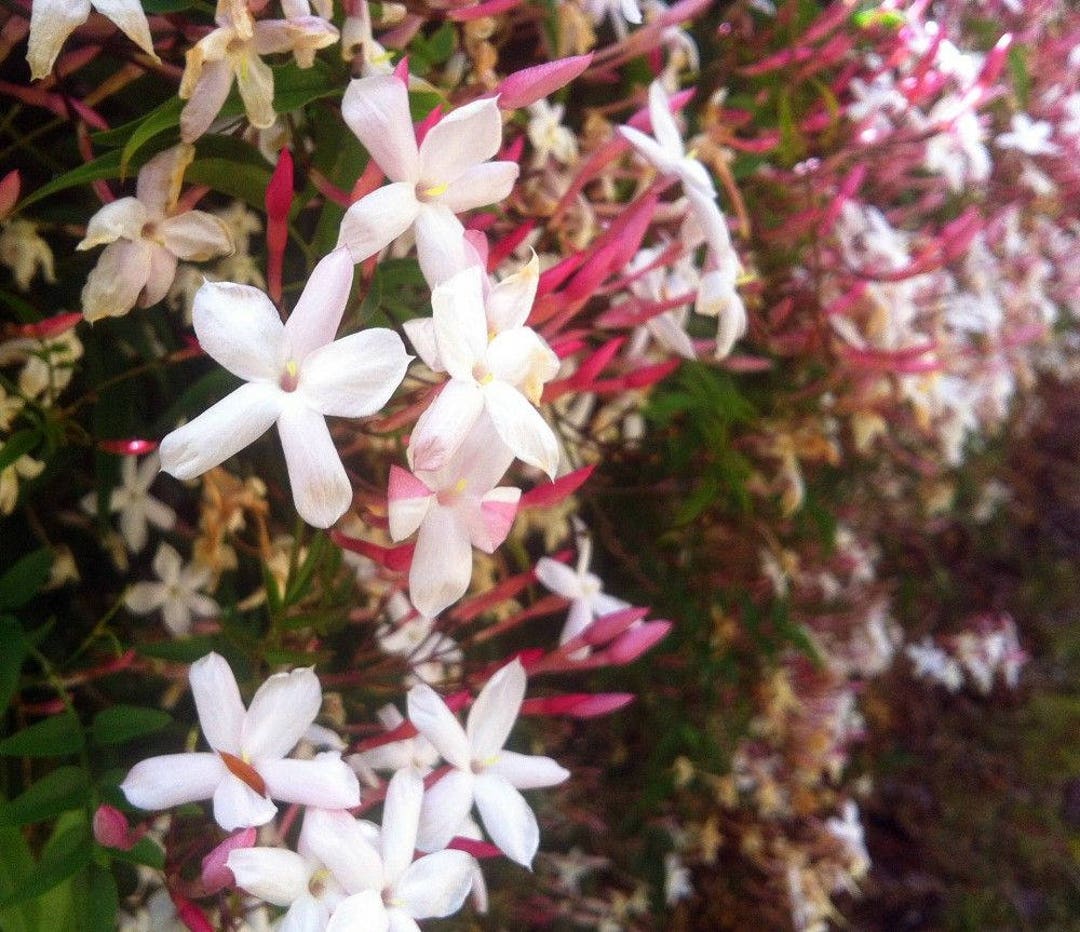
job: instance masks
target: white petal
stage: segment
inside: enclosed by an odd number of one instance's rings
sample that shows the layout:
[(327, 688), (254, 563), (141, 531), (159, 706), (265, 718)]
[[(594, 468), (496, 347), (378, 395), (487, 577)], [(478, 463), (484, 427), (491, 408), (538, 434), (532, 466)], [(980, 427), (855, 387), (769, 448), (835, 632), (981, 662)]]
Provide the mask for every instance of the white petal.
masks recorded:
[(413, 185), (419, 178), (419, 157), (409, 107), (407, 87), (399, 78), (389, 75), (380, 75), (352, 81), (346, 91), (342, 103), (342, 117), (386, 175), (393, 181), (406, 181)]
[(27, 60), (30, 66), (32, 79), (37, 80), (48, 75), (62, 46), (72, 31), (87, 20), (90, 12), (90, 0), (37, 0), (31, 6), (31, 22)]
[(123, 316), (135, 306), (149, 278), (152, 253), (152, 245), (146, 241), (131, 242), (124, 240), (106, 246), (89, 276), (81, 294), (82, 311), (87, 321), (92, 323), (104, 317)]
[(420, 526), (434, 499), (434, 494), (425, 484), (410, 473), (395, 465), (391, 465), (390, 471), (388, 497), (388, 516), (391, 538), (395, 541), (400, 541), (414, 533)]
[(297, 303), (284, 326), (288, 355), (297, 362), (304, 361), (310, 353), (334, 340), (348, 300), (353, 280), (353, 263), (347, 249), (335, 249), (322, 259), (314, 268)]
[(152, 39), (147, 18), (138, 0), (93, 0), (93, 4), (96, 9), (115, 23), (119, 29), (141, 48), (157, 61), (157, 56), (154, 52)]
[(203, 733), (212, 748), (236, 755), (240, 753), (243, 724), (246, 714), (234, 675), (227, 661), (216, 653), (210, 653), (193, 663), (189, 671), (189, 680), (193, 697)]
[(273, 125), (277, 117), (273, 107), (274, 85), (273, 71), (255, 52), (253, 45), (250, 50), (237, 56), (234, 60), (234, 71), (239, 92), (244, 103), (247, 117), (251, 124), (258, 129), (266, 129)]
[(428, 187), (451, 184), (469, 168), (489, 159), (497, 152), (502, 138), (502, 122), (496, 99), (484, 98), (454, 110), (428, 131), (420, 147), (420, 185)]
[(278, 381), (284, 361), (283, 356), (284, 327), (274, 306), (263, 292), (251, 286), (205, 281), (195, 295), (192, 314), (195, 332), (203, 349), (222, 366), (247, 381), (264, 380)]
[(450, 375), (458, 379), (472, 379), (474, 366), (484, 358), (488, 346), (487, 323), (484, 312), (483, 271), (474, 264), (433, 289), (432, 303), (435, 337), (441, 359)]
[(389, 922), (386, 909), (379, 894), (373, 890), (367, 890), (348, 897), (339, 904), (332, 915), (325, 932), (388, 932)]
[(509, 196), (518, 177), (520, 170), (518, 164), (507, 161), (499, 161), (474, 166), (463, 173), (438, 200), (438, 203), (455, 213), (459, 213), (488, 205), (498, 205)]
[(390, 779), (384, 804), (380, 844), (384, 869), (384, 885), (393, 885), (412, 862), (416, 840), (422, 801), (424, 794), (424, 782), (419, 776), (407, 768), (398, 772)]
[[(587, 629), (595, 619), (589, 604), (584, 598), (578, 598), (571, 603), (559, 640), (561, 646)], [(582, 651), (580, 655), (584, 656), (588, 652)], [(570, 655), (576, 658), (578, 653)]]
[(360, 805), (360, 791), (356, 775), (337, 752), (324, 752), (309, 761), (287, 758), (260, 762), (257, 770), (265, 781), (268, 793), (273, 798), (288, 802), (329, 809), (344, 809)]
[(512, 786), (518, 789), (528, 789), (548, 787), (560, 784), (568, 778), (570, 773), (551, 758), (543, 756), (526, 755), (504, 750), (500, 752), (496, 761), (485, 769), (485, 773), (502, 777)]
[(280, 415), (277, 424), (286, 461), (295, 507), (302, 518), (315, 527), (329, 528), (350, 508), (352, 500), (352, 488), (322, 415), (298, 402), (285, 405)]
[(145, 582), (138, 582), (129, 588), (124, 598), (124, 604), (131, 611), (137, 614), (148, 614), (158, 610), (163, 606), (168, 595), (168, 588), (161, 583)]
[(670, 312), (666, 312), (653, 317), (647, 321), (647, 328), (657, 341), (664, 347), (675, 354), (687, 359), (696, 359), (696, 352), (692, 341), (674, 314)]
[(579, 599), (584, 595), (580, 575), (567, 565), (547, 557), (543, 557), (536, 562), (535, 573), (540, 582), (551, 592), (569, 599)]
[(484, 390), (473, 380), (452, 379), (443, 386), (438, 396), (419, 418), (410, 437), (408, 456), (410, 463), (415, 470), (438, 470), (446, 466), (465, 441), (484, 409)]
[(169, 544), (162, 542), (158, 547), (152, 562), (152, 567), (159, 578), (167, 585), (175, 585), (179, 580), (182, 567), (182, 561), (177, 551)]
[(724, 263), (730, 255), (732, 250), (730, 235), (725, 218), (711, 193), (703, 193), (691, 187), (684, 187), (693, 213), (701, 228), (709, 248), (720, 263)]
[(491, 490), (503, 477), (514, 459), (514, 455), (500, 438), (488, 414), (484, 412), (480, 416), (460, 447), (447, 471), (465, 480), (470, 493), (481, 496)]
[(229, 229), (222, 220), (206, 212), (194, 210), (182, 213), (161, 222), (159, 229), (164, 247), (175, 256), (185, 261), (200, 262), (231, 253), (234, 247)]
[(466, 593), (472, 574), (472, 549), (467, 532), (452, 510), (433, 503), (419, 530), (409, 575), (410, 597), (417, 610), (426, 617), (434, 617)]
[(149, 268), (145, 285), (137, 300), (137, 306), (143, 308), (150, 307), (163, 299), (167, 294), (175, 279), (178, 261), (176, 257), (169, 250), (155, 242), (151, 244), (149, 253), (150, 259)]
[(347, 892), (356, 893), (366, 889), (381, 889), (383, 870), (381, 858), (368, 839), (360, 823), (344, 811), (332, 811), (319, 808), (308, 808), (305, 813), (298, 849), (303, 854), (312, 856), (324, 864)]
[(250, 383), (243, 385), (192, 421), (167, 435), (161, 442), (160, 451), (163, 471), (181, 479), (192, 479), (219, 464), (256, 440), (276, 421), (280, 413), (283, 393), (276, 385)]
[(247, 759), (256, 765), (262, 761), (282, 758), (291, 751), (317, 716), (322, 702), (321, 688), (318, 679), (311, 668), (300, 668), (287, 673), (278, 673), (271, 676), (260, 686), (252, 700), (243, 723), (240, 745)]
[(102, 206), (89, 220), (86, 235), (75, 248), (82, 250), (89, 249), (102, 244), (111, 243), (121, 238), (133, 241), (141, 239), (143, 229), (150, 218), (145, 205), (133, 197), (124, 197)]
[(265, 824), (274, 818), (277, 808), (271, 800), (259, 794), (229, 771), (219, 783), (213, 795), (213, 805), (214, 817), (220, 827), (229, 832), (242, 827), (257, 826)]
[(439, 372), (445, 371), (445, 367), (441, 361), (438, 352), (433, 319), (424, 317), (412, 319), (404, 322), (402, 326), (413, 347), (421, 359), (432, 371)]
[(535, 331), (527, 327), (516, 327), (497, 334), (491, 341), (485, 358), (489, 370), (496, 379), (510, 384), (519, 389), (535, 402), (539, 401), (543, 385), (557, 374), (560, 364), (558, 357)]
[(618, 130), (641, 156), (663, 174), (675, 173), (678, 164), (677, 160), (669, 153), (664, 150), (653, 138), (629, 126), (619, 126)]
[(192, 143), (206, 132), (224, 104), (234, 81), (234, 72), (229, 63), (221, 60), (207, 60), (201, 67), (201, 72), (180, 117), (181, 137), (185, 143)]
[(394, 887), (394, 899), (404, 904), (405, 911), (414, 919), (447, 917), (460, 909), (471, 887), (475, 861), (466, 851), (446, 850), (421, 857), (410, 866)]
[(475, 799), (484, 827), (495, 844), (511, 859), (526, 867), (530, 866), (539, 844), (539, 829), (535, 816), (522, 795), (500, 776), (484, 773), (475, 779)]
[(155, 498), (147, 497), (144, 504), (146, 517), (152, 525), (161, 530), (169, 530), (174, 527), (176, 520), (176, 513), (169, 507)]
[(397, 907), (391, 907), (387, 912), (389, 923), (389, 932), (421, 932), (420, 926), (407, 913), (404, 909)]
[(681, 158), (684, 153), (683, 141), (671, 111), (667, 93), (661, 81), (654, 81), (650, 86), (648, 94), (650, 120), (654, 137), (665, 152), (676, 158)]
[(425, 684), (417, 684), (407, 694), (407, 712), (409, 721), (426, 737), (448, 763), (462, 770), (467, 770), (472, 765), (469, 743), (463, 728), (435, 690)]
[(558, 469), (560, 453), (558, 443), (551, 428), (539, 413), (518, 390), (503, 382), (493, 381), (483, 388), (485, 407), (502, 441), (521, 460), (542, 470), (553, 479)]
[(187, 803), (210, 798), (218, 785), (227, 774), (221, 759), (213, 753), (190, 753), (151, 757), (135, 765), (119, 787), (132, 805), (149, 810), (160, 810)]
[(307, 893), (310, 874), (309, 868), (300, 855), (292, 851), (278, 848), (255, 847), (235, 849), (229, 853), (225, 866), (235, 875), (236, 885), (254, 896), (277, 906), (286, 907)]
[(166, 627), (174, 636), (181, 637), (191, 633), (191, 626), (192, 616), (187, 604), (174, 598), (167, 598), (162, 607), (162, 620)]
[(507, 739), (520, 710), (525, 693), (527, 678), (521, 662), (516, 659), (495, 673), (479, 693), (468, 714), (466, 730), (473, 760), (484, 762), (493, 757), (501, 750)]
[(534, 253), (529, 263), (517, 272), (506, 277), (492, 288), (488, 295), (486, 305), (486, 314), (490, 328), (497, 333), (524, 325), (532, 308), (537, 290), (539, 278), (539, 259)]
[(419, 204), (415, 217), (415, 241), (418, 261), (425, 279), (432, 288), (475, 264), (475, 259), (465, 240), (465, 231), (461, 222), (450, 208), (440, 202)]
[(137, 177), (136, 194), (139, 201), (156, 217), (161, 218), (174, 206), (179, 196), (184, 172), (194, 157), (195, 151), (193, 146), (182, 144), (166, 150), (153, 157), (140, 169)]
[(466, 513), (469, 537), (473, 546), (489, 554), (493, 553), (506, 539), (517, 513), (518, 504), (521, 497), (521, 490), (515, 487), (500, 487), (492, 490), (483, 496), (476, 510), (471, 509)]
[(277, 932), (324, 932), (329, 916), (329, 912), (324, 903), (317, 900), (309, 893), (305, 893), (293, 903), (286, 914), (273, 928)]
[(376, 189), (351, 205), (342, 220), (337, 246), (348, 249), (354, 263), (358, 263), (374, 255), (407, 230), (417, 217), (421, 207), (415, 196), (413, 185), (407, 182), (397, 182)]
[(421, 810), (417, 847), (423, 851), (434, 851), (444, 849), (461, 826), (473, 804), (473, 784), (475, 779), (471, 773), (461, 770), (451, 770), (428, 789), (425, 793)]
[[(404, 377), (410, 359), (399, 336), (390, 329), (376, 328), (355, 333), (315, 350), (302, 363), (298, 388), (312, 408), (324, 415), (348, 417), (366, 417), (379, 411), (389, 400)], [(348, 258), (347, 250), (341, 253)]]

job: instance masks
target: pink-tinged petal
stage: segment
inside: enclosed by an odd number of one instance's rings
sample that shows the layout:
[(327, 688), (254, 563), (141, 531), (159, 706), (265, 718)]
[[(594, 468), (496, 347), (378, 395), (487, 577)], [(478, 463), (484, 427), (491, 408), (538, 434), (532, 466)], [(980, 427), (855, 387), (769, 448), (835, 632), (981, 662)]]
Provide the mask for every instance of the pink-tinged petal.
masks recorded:
[(344, 899), (334, 911), (326, 927), (326, 932), (384, 932), (388, 932), (389, 922), (386, 909), (379, 894), (373, 890), (366, 890)]
[(335, 878), (348, 893), (358, 893), (365, 889), (382, 890), (383, 861), (366, 836), (365, 830), (358, 821), (346, 812), (309, 808), (305, 813), (298, 848), (301, 854), (312, 857), (328, 867)]
[(323, 416), (300, 403), (291, 403), (284, 407), (278, 419), (277, 425), (284, 453), (295, 506), (301, 517), (312, 526), (326, 528), (334, 524), (348, 509), (352, 502), (352, 488)]
[(358, 263), (374, 255), (407, 230), (417, 217), (421, 207), (415, 196), (413, 185), (407, 182), (396, 182), (376, 189), (350, 206), (342, 220), (337, 245), (348, 250), (354, 263)]
[(471, 765), (470, 747), (466, 733), (438, 693), (426, 684), (417, 684), (407, 694), (407, 713), (409, 721), (425, 736), (448, 763), (463, 771), (467, 771)]
[(465, 231), (461, 222), (450, 208), (440, 203), (420, 203), (415, 222), (415, 241), (418, 261), (425, 279), (432, 288), (470, 267), (475, 265), (473, 251), (465, 239)]
[(491, 158), (498, 151), (502, 138), (502, 122), (495, 99), (487, 98), (474, 101), (451, 112), (428, 131), (419, 149), (420, 169), (418, 180), (420, 187), (435, 187), (452, 184), (468, 169)]
[(161, 218), (176, 204), (180, 191), (184, 172), (195, 156), (194, 146), (182, 144), (166, 150), (153, 157), (139, 170), (136, 187), (136, 197), (156, 217)]
[(417, 846), (422, 851), (437, 851), (443, 849), (457, 833), (473, 805), (473, 786), (475, 779), (471, 773), (463, 770), (452, 770), (426, 790), (421, 809)]
[(415, 318), (404, 322), (403, 328), (413, 347), (423, 362), (434, 372), (444, 372), (445, 368), (441, 361), (438, 352), (433, 319), (429, 318)]
[(384, 804), (380, 844), (384, 869), (383, 880), (385, 886), (393, 886), (412, 862), (424, 792), (424, 782), (414, 771), (407, 769), (398, 772), (390, 779)]
[(289, 357), (300, 362), (316, 349), (326, 346), (334, 340), (347, 304), (353, 280), (353, 263), (347, 249), (335, 249), (321, 260), (314, 268), (297, 303), (284, 326)]
[(654, 81), (650, 86), (648, 94), (649, 104), (648, 108), (653, 134), (664, 151), (677, 159), (683, 157), (684, 149), (682, 138), (671, 111), (667, 93), (661, 81)]
[(633, 147), (639, 155), (651, 164), (662, 174), (674, 173), (679, 162), (667, 152), (651, 137), (630, 126), (619, 126), (618, 131)]
[(394, 886), (394, 900), (403, 904), (404, 909), (413, 919), (438, 918), (449, 916), (460, 909), (472, 885), (473, 871), (476, 861), (464, 851), (446, 850), (423, 856), (410, 865)]
[(352, 81), (346, 91), (342, 103), (342, 117), (386, 175), (393, 181), (404, 181), (414, 185), (419, 178), (419, 157), (410, 112), (406, 85), (394, 75), (379, 75)]
[(472, 574), (472, 550), (467, 532), (451, 508), (433, 505), (419, 530), (409, 575), (410, 597), (417, 610), (426, 617), (434, 617), (466, 593)]
[(96, 9), (115, 23), (119, 29), (156, 61), (158, 57), (155, 53), (147, 19), (139, 0), (93, 0), (93, 4)]
[(560, 784), (568, 778), (571, 773), (549, 757), (520, 754), (502, 750), (494, 763), (485, 768), (485, 773), (501, 777), (516, 789), (527, 789), (542, 788)]
[(148, 810), (161, 810), (188, 803), (210, 798), (227, 773), (223, 763), (215, 753), (190, 753), (159, 756), (146, 759), (135, 765), (119, 787), (133, 806)]
[(311, 668), (300, 668), (287, 673), (277, 673), (268, 678), (259, 688), (253, 698), (243, 722), (240, 744), (244, 757), (256, 766), (267, 760), (281, 759), (292, 750), (316, 717), (321, 707), (322, 697), (319, 681)]
[(520, 168), (516, 163), (507, 161), (479, 164), (470, 168), (451, 184), (444, 194), (438, 200), (439, 204), (455, 213), (459, 213), (488, 205), (499, 204), (508, 197), (520, 173)]
[(232, 456), (262, 435), (277, 419), (281, 409), (282, 392), (274, 385), (251, 383), (241, 386), (194, 420), (167, 435), (161, 442), (160, 451), (163, 471), (181, 479), (193, 479)]
[(395, 465), (391, 465), (388, 492), (388, 515), (391, 538), (396, 542), (409, 536), (417, 530), (427, 514), (435, 495), (425, 484), (411, 473)]
[(539, 828), (534, 814), (522, 795), (502, 777), (485, 772), (475, 779), (475, 800), (485, 829), (493, 841), (509, 858), (526, 867), (530, 867), (539, 845)]
[(62, 46), (70, 34), (90, 16), (90, 0), (36, 0), (30, 7), (31, 16), (29, 42), (26, 58), (31, 70), (31, 79), (36, 80), (46, 77), (50, 72)]
[(435, 336), (441, 359), (453, 378), (467, 380), (475, 378), (473, 370), (476, 364), (483, 359), (488, 345), (487, 324), (484, 312), (483, 271), (475, 264), (435, 287), (432, 294), (432, 302)]
[(131, 242), (124, 240), (109, 244), (101, 254), (81, 293), (82, 310), (86, 320), (92, 323), (104, 317), (122, 316), (134, 307), (149, 277), (152, 252), (152, 244), (142, 240)]
[(466, 728), (472, 759), (485, 763), (497, 755), (505, 743), (516, 720), (525, 694), (527, 679), (524, 668), (519, 660), (515, 659), (495, 673), (479, 693), (469, 712)]
[(587, 54), (559, 59), (517, 71), (506, 77), (499, 86), (498, 106), (502, 109), (515, 109), (524, 107), (550, 95), (567, 84), (586, 70), (592, 60), (592, 54)]
[(487, 368), (496, 379), (508, 383), (522, 391), (534, 403), (538, 403), (542, 394), (543, 386), (557, 374), (560, 364), (558, 357), (535, 331), (527, 327), (516, 327), (499, 333), (491, 340), (486, 357)]
[(506, 277), (492, 288), (488, 295), (486, 303), (486, 315), (490, 329), (496, 333), (523, 326), (533, 306), (539, 282), (539, 261), (535, 252), (529, 262), (517, 272)]
[(499, 436), (516, 457), (540, 469), (553, 479), (558, 469), (560, 455), (558, 443), (552, 430), (539, 413), (518, 390), (503, 382), (493, 381), (484, 387), (484, 404)]
[(356, 775), (337, 752), (324, 752), (309, 760), (286, 758), (259, 763), (258, 771), (265, 781), (268, 793), (273, 798), (287, 802), (329, 809), (344, 809), (360, 805), (360, 790)]
[(273, 70), (252, 49), (236, 58), (233, 64), (239, 93), (243, 101), (249, 122), (258, 129), (264, 129), (273, 125), (277, 117), (273, 106), (274, 86)]
[(226, 282), (222, 283), (206, 281), (196, 293), (193, 303), (193, 323), (196, 335), (203, 349), (222, 366), (247, 381), (278, 381), (283, 363), (284, 329), (276, 309), (265, 294), (254, 287)]
[(134, 197), (125, 197), (104, 205), (92, 216), (88, 223), (85, 236), (75, 248), (82, 251), (115, 241), (122, 238), (133, 241), (141, 239), (143, 229), (150, 218), (146, 206)]
[(233, 84), (234, 73), (229, 63), (222, 60), (208, 60), (202, 66), (200, 75), (180, 116), (181, 137), (184, 143), (192, 143), (205, 133), (221, 109)]
[(444, 386), (436, 399), (424, 412), (418, 420), (410, 437), (408, 456), (411, 466), (416, 470), (433, 471), (445, 467), (463, 443), (484, 409), (484, 391), (472, 380), (451, 379)]
[(236, 884), (235, 876), (228, 866), (228, 858), (234, 851), (253, 848), (257, 840), (257, 830), (253, 827), (249, 827), (226, 837), (202, 858), (200, 878), (206, 895), (212, 895)]
[(581, 578), (577, 572), (567, 565), (547, 557), (542, 557), (535, 566), (535, 574), (540, 582), (550, 591), (567, 599), (581, 599), (583, 592)]
[[(402, 381), (410, 360), (401, 339), (393, 330), (376, 328), (352, 334), (316, 350), (307, 357), (301, 366), (298, 388), (310, 406), (324, 415), (347, 417), (368, 417), (383, 408)], [(347, 250), (340, 251), (348, 259)]]
[(308, 893), (310, 869), (298, 853), (281, 848), (253, 847), (230, 851), (226, 864), (235, 877), (237, 886), (259, 899), (281, 907), (288, 907), (296, 900)]
[(311, 52), (329, 46), (338, 40), (338, 30), (324, 19), (313, 15), (306, 15), (288, 16), (283, 20), (262, 20), (255, 23), (253, 41), (256, 52), (260, 55), (275, 54), (289, 52)]
[(150, 246), (150, 263), (146, 282), (137, 302), (137, 306), (143, 308), (151, 307), (166, 296), (174, 281), (178, 262), (176, 257), (165, 248), (155, 242)]
[(221, 780), (213, 794), (213, 809), (215, 821), (226, 831), (230, 832), (239, 828), (264, 825), (275, 817), (277, 807), (270, 799), (261, 795), (229, 771)]
[(493, 553), (505, 540), (516, 516), (521, 490), (514, 487), (499, 487), (483, 496), (477, 516), (477, 522), (470, 521), (469, 530), (472, 545), (486, 553)]
[(204, 736), (212, 748), (236, 755), (240, 753), (242, 730), (246, 713), (234, 675), (227, 661), (216, 653), (212, 652), (193, 663), (189, 671), (189, 682)]
[(182, 213), (161, 222), (159, 229), (164, 247), (175, 256), (185, 261), (202, 262), (218, 256), (231, 254), (234, 247), (228, 227), (218, 218), (204, 211), (193, 210)]

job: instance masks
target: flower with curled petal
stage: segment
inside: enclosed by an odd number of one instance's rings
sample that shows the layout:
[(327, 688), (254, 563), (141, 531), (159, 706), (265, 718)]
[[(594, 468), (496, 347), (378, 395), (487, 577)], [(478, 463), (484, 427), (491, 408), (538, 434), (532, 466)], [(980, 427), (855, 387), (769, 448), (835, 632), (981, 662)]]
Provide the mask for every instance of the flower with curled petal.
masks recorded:
[(85, 23), (90, 15), (92, 6), (115, 23), (118, 28), (155, 60), (159, 60), (155, 53), (147, 19), (139, 0), (45, 0), (33, 0), (27, 60), (30, 66), (32, 79), (41, 79), (48, 75), (63, 44), (75, 29)]
[(310, 667), (272, 675), (258, 690), (245, 711), (231, 667), (219, 654), (211, 653), (191, 665), (189, 677), (200, 725), (212, 751), (155, 756), (135, 765), (120, 786), (130, 803), (143, 809), (158, 810), (204, 799), (213, 799), (214, 818), (225, 831), (268, 823), (278, 811), (272, 799), (331, 809), (353, 807), (360, 803), (358, 778), (336, 752), (323, 752), (311, 760), (296, 760), (285, 757), (306, 733), (321, 708), (321, 685)]

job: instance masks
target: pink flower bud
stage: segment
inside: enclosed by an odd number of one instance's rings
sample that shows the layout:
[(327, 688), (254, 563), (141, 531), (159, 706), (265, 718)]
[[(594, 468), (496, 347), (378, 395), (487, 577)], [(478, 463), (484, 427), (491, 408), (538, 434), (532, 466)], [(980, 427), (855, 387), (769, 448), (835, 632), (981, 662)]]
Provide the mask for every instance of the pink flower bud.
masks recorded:
[(585, 629), (580, 636), (569, 643), (575, 643), (580, 639), (586, 644), (593, 647), (598, 647), (606, 644), (623, 633), (633, 625), (646, 617), (649, 608), (632, 606), (600, 617)]
[(524, 107), (550, 95), (576, 78), (587, 69), (593, 58), (591, 54), (575, 56), (560, 59), (517, 71), (505, 78), (498, 88), (498, 101), (500, 108), (509, 110)]
[(635, 696), (629, 693), (616, 693), (586, 694), (569, 694), (524, 700), (521, 711), (521, 715), (562, 715), (578, 718), (591, 718), (606, 715), (624, 707), (634, 700)]
[(0, 219), (6, 217), (14, 207), (18, 200), (21, 186), (21, 178), (18, 169), (13, 169), (0, 180)]
[(614, 665), (623, 665), (635, 660), (654, 646), (668, 634), (672, 626), (670, 621), (661, 620), (646, 623), (628, 630), (603, 652), (603, 657)]
[(131, 849), (140, 837), (141, 833), (132, 833), (126, 817), (121, 811), (110, 805), (103, 804), (95, 811), (92, 822), (92, 829), (95, 840), (102, 846), (126, 851)]
[(539, 485), (523, 495), (520, 501), (520, 507), (549, 507), (562, 502), (584, 484), (594, 471), (595, 466), (587, 466), (569, 473), (550, 483)]
[(151, 440), (133, 438), (129, 439), (110, 439), (102, 440), (97, 443), (98, 448), (105, 452), (117, 455), (139, 456), (149, 453), (157, 448), (159, 442)]
[(202, 859), (202, 882), (206, 896), (235, 885), (235, 878), (232, 871), (227, 866), (228, 855), (234, 850), (253, 847), (257, 838), (257, 830), (253, 827), (248, 827), (227, 837)]

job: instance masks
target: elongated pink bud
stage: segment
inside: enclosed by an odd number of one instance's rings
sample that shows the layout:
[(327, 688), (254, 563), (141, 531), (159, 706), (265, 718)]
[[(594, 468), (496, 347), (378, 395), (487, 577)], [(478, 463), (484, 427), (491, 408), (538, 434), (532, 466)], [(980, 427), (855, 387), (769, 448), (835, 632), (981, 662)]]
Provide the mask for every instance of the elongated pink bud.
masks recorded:
[(560, 715), (578, 718), (593, 718), (613, 713), (631, 703), (636, 697), (630, 693), (614, 693), (586, 694), (582, 693), (529, 699), (524, 701), (521, 710), (521, 715)]
[(235, 885), (235, 878), (232, 871), (227, 866), (228, 855), (234, 850), (253, 847), (257, 838), (257, 830), (253, 827), (248, 827), (227, 837), (205, 856), (202, 861), (202, 879), (205, 895), (211, 895), (224, 889)]
[(18, 200), (21, 187), (21, 177), (18, 169), (13, 169), (6, 174), (0, 182), (0, 219), (6, 217), (14, 207)]
[(156, 449), (158, 445), (157, 441), (134, 438), (130, 439), (110, 439), (102, 440), (97, 443), (98, 448), (105, 452), (117, 455), (139, 456), (149, 453)]
[(278, 161), (266, 190), (265, 203), (267, 214), (266, 236), (268, 249), (267, 264), (268, 293), (275, 303), (280, 303), (282, 295), (282, 280), (283, 260), (288, 237), (288, 217), (293, 198), (294, 170), (292, 157), (288, 148), (282, 148)]
[(576, 78), (587, 69), (593, 58), (591, 54), (567, 57), (520, 70), (511, 74), (503, 80), (498, 89), (498, 103), (500, 108), (509, 110), (524, 107), (550, 95)]
[(549, 507), (562, 502), (584, 484), (596, 467), (591, 465), (569, 473), (550, 483), (539, 485), (522, 496), (519, 504), (521, 508), (532, 507)]
[(55, 337), (74, 328), (84, 317), (81, 313), (73, 312), (55, 315), (34, 323), (21, 325), (17, 329), (20, 336), (44, 339)]
[(339, 547), (365, 556), (378, 564), (394, 571), (406, 571), (411, 564), (415, 544), (407, 544), (396, 547), (388, 548), (366, 541), (348, 536), (338, 531), (330, 531), (330, 538)]
[(630, 607), (601, 616), (591, 624), (576, 638), (571, 643), (575, 643), (579, 640), (592, 647), (597, 647), (607, 644), (617, 637), (621, 635), (634, 624), (643, 620), (650, 610), (646, 607)]
[(623, 665), (635, 660), (654, 646), (668, 634), (672, 626), (671, 621), (659, 620), (646, 623), (628, 630), (603, 652), (602, 657), (614, 665)]

